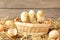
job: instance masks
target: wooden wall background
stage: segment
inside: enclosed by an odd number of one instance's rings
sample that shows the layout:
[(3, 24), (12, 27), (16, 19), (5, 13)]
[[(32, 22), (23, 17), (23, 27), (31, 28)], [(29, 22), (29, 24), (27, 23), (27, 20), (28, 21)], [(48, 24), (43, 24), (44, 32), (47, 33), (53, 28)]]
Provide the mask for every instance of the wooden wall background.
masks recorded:
[(0, 0), (0, 17), (10, 16), (8, 17), (13, 18), (21, 15), (20, 14), (20, 13), (25, 10), (29, 11), (31, 9), (35, 10), (36, 13), (37, 10), (41, 10), (40, 9), (44, 11), (46, 16), (49, 17), (53, 18), (57, 18), (60, 17), (60, 0)]

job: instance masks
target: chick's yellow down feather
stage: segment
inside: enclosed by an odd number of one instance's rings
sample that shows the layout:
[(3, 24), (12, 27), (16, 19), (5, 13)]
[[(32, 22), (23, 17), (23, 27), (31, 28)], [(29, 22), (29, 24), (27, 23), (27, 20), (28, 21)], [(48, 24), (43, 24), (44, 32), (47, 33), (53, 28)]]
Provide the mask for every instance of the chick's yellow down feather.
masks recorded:
[(49, 38), (58, 38), (59, 36), (59, 32), (56, 30), (52, 30), (49, 34)]
[(38, 11), (36, 15), (37, 19), (37, 22), (44, 22), (45, 21), (45, 17), (43, 13), (43, 11), (39, 10)]
[(27, 22), (25, 23), (29, 22), (29, 16), (28, 12), (22, 12), (21, 15), (21, 21), (23, 22)]
[(30, 22), (32, 23), (36, 23), (37, 22), (36, 17), (36, 15), (34, 11), (32, 10), (29, 11)]

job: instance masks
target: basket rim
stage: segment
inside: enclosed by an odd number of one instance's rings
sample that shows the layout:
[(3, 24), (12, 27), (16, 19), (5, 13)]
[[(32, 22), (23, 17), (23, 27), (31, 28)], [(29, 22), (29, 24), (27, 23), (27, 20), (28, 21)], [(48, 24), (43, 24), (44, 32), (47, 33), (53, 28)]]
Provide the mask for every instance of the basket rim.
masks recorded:
[(25, 23), (19, 22), (15, 22), (15, 25), (20, 25), (28, 27), (30, 26), (31, 27), (40, 27), (38, 26), (42, 27), (40, 26), (47, 27), (48, 27), (52, 24), (44, 24), (34, 23), (36, 24), (29, 23)]

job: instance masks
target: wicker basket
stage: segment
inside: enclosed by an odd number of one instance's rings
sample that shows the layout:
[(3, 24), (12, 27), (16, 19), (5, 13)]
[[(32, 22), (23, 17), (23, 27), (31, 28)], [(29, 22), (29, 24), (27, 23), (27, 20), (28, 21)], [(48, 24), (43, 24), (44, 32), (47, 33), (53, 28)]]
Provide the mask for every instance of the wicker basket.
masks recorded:
[(50, 24), (38, 24), (26, 23), (15, 22), (15, 24), (18, 30), (18, 32), (22, 32), (23, 34), (30, 35), (42, 35), (47, 33), (49, 29)]

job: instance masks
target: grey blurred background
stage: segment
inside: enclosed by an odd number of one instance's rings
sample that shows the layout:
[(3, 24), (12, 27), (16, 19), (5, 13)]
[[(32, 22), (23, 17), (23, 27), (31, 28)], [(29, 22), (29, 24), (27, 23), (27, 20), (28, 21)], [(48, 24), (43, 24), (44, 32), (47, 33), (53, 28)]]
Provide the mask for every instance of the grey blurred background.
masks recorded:
[(4, 17), (9, 16), (9, 18), (12, 18), (20, 16), (20, 14), (22, 11), (26, 11), (33, 10), (36, 12), (38, 11), (36, 10), (43, 10), (46, 16), (47, 17), (56, 18), (60, 17), (60, 0), (0, 0), (0, 17)]

